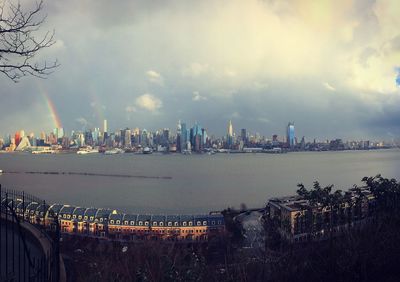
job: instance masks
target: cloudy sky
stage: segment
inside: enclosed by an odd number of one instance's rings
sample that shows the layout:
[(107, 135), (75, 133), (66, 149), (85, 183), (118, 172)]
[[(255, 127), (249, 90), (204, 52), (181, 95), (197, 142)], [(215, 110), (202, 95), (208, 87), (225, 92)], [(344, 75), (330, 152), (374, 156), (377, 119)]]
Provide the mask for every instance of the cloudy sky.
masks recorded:
[[(167, 127), (175, 129), (178, 118), (191, 124), (197, 121), (211, 132), (219, 136), (225, 133), (228, 122), (231, 118), (236, 132), (243, 128), (269, 136), (276, 133), (282, 136), (288, 121), (295, 121), (297, 135), (312, 138), (391, 138), (400, 136), (400, 0), (291, 1), (257, 0), (207, 1), (166, 1), (46, 0), (44, 9), (47, 19), (42, 31), (55, 30), (57, 43), (37, 56), (37, 61), (59, 59), (60, 67), (45, 80), (27, 77), (16, 83), (0, 75), (0, 135), (20, 129), (30, 132), (50, 131), (56, 125), (47, 100), (51, 100), (65, 130), (100, 127), (104, 118), (108, 120), (110, 129), (133, 127), (152, 129)], [(22, 4), (28, 7), (33, 1), (23, 0)]]

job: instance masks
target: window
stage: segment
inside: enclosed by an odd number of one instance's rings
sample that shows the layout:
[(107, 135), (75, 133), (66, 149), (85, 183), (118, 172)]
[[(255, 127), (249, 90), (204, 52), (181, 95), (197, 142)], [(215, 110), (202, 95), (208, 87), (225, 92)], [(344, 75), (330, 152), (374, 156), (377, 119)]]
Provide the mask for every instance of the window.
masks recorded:
[(177, 227), (178, 226), (178, 222), (175, 222), (174, 225), (175, 226)]
[(124, 225), (128, 225), (128, 221), (124, 221)]
[(206, 226), (207, 225), (207, 221), (203, 221), (203, 225)]
[(187, 222), (183, 222), (182, 224), (183, 226), (187, 226)]
[(220, 220), (218, 220), (218, 225), (221, 225), (222, 221)]
[(93, 220), (94, 217), (92, 216), (91, 215), (90, 220)]
[(120, 224), (120, 220), (117, 220), (116, 223), (119, 224)]
[(145, 226), (148, 226), (149, 224), (149, 222), (147, 220), (145, 223)]
[(76, 219), (76, 215), (73, 215), (73, 218)]
[(100, 222), (103, 222), (103, 218), (100, 218)]
[(141, 221), (139, 221), (139, 226), (142, 226), (143, 224), (143, 222)]
[(159, 225), (162, 226), (165, 224), (162, 222), (160, 222)]
[(84, 216), (84, 219), (87, 220), (88, 218), (88, 216)]
[(113, 224), (114, 224), (114, 220), (111, 220), (110, 223)]
[(66, 214), (65, 215), (64, 213), (63, 218), (66, 218)]
[(192, 226), (193, 224), (193, 222), (191, 220), (189, 223), (189, 226)]
[(67, 215), (67, 218), (70, 219), (71, 217), (71, 215)]
[(153, 226), (157, 226), (157, 222), (153, 222)]
[(81, 220), (82, 218), (81, 214), (80, 216), (79, 214), (78, 219)]
[(133, 224), (136, 222), (132, 221), (130, 223), (131, 225), (135, 225)]
[(201, 226), (201, 221), (197, 221), (197, 226)]
[(215, 221), (212, 221), (212, 225), (215, 225)]
[(172, 226), (172, 222), (168, 222), (168, 226)]

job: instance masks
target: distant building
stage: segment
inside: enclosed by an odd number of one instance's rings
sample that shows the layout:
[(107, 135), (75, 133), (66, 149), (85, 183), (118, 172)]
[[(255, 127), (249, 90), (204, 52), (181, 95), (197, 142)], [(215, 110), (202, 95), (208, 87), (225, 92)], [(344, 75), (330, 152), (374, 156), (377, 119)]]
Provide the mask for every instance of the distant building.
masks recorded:
[(104, 119), (103, 124), (103, 133), (107, 133), (108, 132), (107, 121), (108, 120)]
[(130, 129), (126, 129), (125, 131), (124, 140), (124, 146), (127, 147), (131, 147), (131, 131)]
[(241, 141), (243, 141), (243, 145), (246, 145), (247, 143), (247, 130), (245, 129), (241, 129)]
[(233, 126), (231, 121), (230, 119), (227, 129), (227, 135), (226, 144), (228, 149), (231, 149), (233, 146), (233, 142), (234, 144), (233, 139), (234, 139), (233, 136)]
[(313, 204), (309, 201), (298, 195), (273, 198), (269, 199), (266, 210), (268, 219), (275, 222), (278, 231), (283, 237), (292, 242), (327, 239), (330, 232), (337, 234), (346, 230), (348, 227), (363, 223), (363, 221), (372, 215), (375, 207), (375, 201), (373, 195), (369, 189), (365, 188), (360, 189), (363, 196), (362, 201), (358, 202), (359, 197), (357, 194), (356, 189), (352, 188), (347, 193), (349, 198), (349, 202), (344, 202), (339, 206), (333, 209), (329, 206), (322, 203)]
[(287, 126), (286, 134), (287, 140), (286, 138), (287, 146), (290, 148), (294, 148), (295, 144), (295, 131), (294, 124), (293, 122), (289, 122)]
[(21, 136), (19, 131), (15, 133), (15, 137), (14, 138), (16, 147), (17, 146), (18, 146), (20, 142), (22, 137)]
[(195, 123), (195, 124), (191, 130), (191, 139), (190, 141), (191, 145), (191, 149), (195, 151), (200, 152), (203, 148), (203, 142), (204, 142), (203, 138), (204, 130), (199, 124)]
[(180, 145), (181, 152), (188, 149), (187, 147), (188, 137), (188, 132), (187, 128), (186, 123), (182, 123), (180, 124), (181, 128)]
[(62, 139), (64, 136), (64, 129), (62, 128), (55, 128), (53, 131), (53, 132), (57, 139)]
[(31, 147), (30, 141), (29, 141), (28, 137), (24, 136), (19, 143), (19, 145), (17, 146), (15, 150), (18, 151), (23, 151)]

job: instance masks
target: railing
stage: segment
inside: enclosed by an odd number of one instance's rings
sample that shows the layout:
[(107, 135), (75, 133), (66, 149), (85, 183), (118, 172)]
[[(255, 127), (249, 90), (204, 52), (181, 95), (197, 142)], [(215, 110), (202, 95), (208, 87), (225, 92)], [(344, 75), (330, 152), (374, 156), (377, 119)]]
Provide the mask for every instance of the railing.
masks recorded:
[[(1, 260), (0, 267), (0, 281), (59, 281), (59, 240), (60, 232), (57, 218), (48, 213), (46, 202), (34, 196), (21, 191), (6, 189), (2, 189), (0, 184), (0, 197), (1, 201), (0, 214), (0, 256)], [(30, 210), (28, 207), (38, 205), (35, 209)]]

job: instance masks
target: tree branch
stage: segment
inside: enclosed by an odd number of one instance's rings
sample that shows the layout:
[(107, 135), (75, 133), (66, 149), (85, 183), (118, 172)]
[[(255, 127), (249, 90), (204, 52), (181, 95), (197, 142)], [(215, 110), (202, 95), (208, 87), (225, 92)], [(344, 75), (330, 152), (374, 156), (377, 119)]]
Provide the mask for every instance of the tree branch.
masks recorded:
[(43, 8), (43, 0), (37, 2), (35, 7), (32, 10), (25, 12), (19, 3), (16, 5), (6, 0), (0, 6), (0, 72), (4, 74), (16, 83), (24, 76), (31, 75), (36, 77), (43, 78), (52, 73), (59, 64), (56, 60), (50, 64), (45, 61), (40, 64), (32, 61), (36, 54), (43, 49), (50, 47), (55, 44), (54, 36), (54, 32), (47, 32), (42, 36), (38, 38), (34, 33), (39, 30), (46, 19), (46, 15), (42, 16), (40, 14)]

